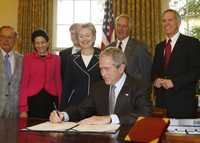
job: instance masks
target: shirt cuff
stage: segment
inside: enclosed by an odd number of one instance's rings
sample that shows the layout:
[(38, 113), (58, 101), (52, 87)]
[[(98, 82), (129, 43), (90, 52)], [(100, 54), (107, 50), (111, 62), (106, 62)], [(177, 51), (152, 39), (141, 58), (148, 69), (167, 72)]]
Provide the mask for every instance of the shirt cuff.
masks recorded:
[(67, 122), (65, 121), (69, 121), (69, 114), (68, 116), (67, 112), (60, 112), (63, 113), (64, 117), (64, 121)]
[(120, 122), (120, 121), (117, 115), (116, 114), (112, 114), (110, 115), (111, 117), (111, 124), (119, 124)]

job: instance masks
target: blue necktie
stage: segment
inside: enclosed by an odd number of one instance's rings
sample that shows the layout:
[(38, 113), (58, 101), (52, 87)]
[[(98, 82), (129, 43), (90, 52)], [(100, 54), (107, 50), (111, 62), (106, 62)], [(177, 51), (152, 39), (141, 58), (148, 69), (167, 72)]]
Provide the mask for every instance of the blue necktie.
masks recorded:
[(5, 57), (5, 62), (4, 60), (5, 64), (4, 62), (5, 66), (5, 71), (8, 78), (12, 77), (11, 76), (11, 65), (9, 57), (9, 54), (6, 54)]

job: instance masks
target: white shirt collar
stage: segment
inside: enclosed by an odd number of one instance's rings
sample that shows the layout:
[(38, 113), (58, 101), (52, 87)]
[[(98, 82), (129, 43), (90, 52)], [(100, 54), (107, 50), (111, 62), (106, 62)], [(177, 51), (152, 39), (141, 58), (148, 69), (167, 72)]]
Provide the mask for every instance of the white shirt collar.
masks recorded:
[[(7, 56), (7, 53), (2, 49), (0, 48), (3, 56), (4, 58), (6, 54)], [(11, 50), (8, 54), (11, 58), (12, 56), (13, 58), (13, 51)]]
[[(129, 39), (129, 36), (127, 37), (121, 41), (123, 43), (121, 45), (123, 53), (125, 50), (125, 48)], [(117, 48), (119, 46), (120, 40), (117, 40)]]
[(74, 54), (78, 52), (79, 50), (80, 52), (80, 48), (75, 46), (73, 46), (72, 50), (72, 54)]
[(123, 86), (127, 76), (124, 72), (121, 77), (115, 84), (116, 88), (115, 89), (115, 96), (119, 96), (118, 95), (121, 90), (122, 86)]
[[(14, 51), (12, 50), (8, 53), (9, 54), (9, 58), (11, 63), (11, 72), (13, 75), (14, 72), (15, 64)], [(7, 54), (3, 49), (0, 48), (3, 58), (4, 59), (6, 54)]]
[(175, 35), (170, 38), (168, 37), (166, 38), (166, 42), (170, 39), (171, 39), (171, 45), (172, 49), (173, 49), (180, 35), (180, 32), (177, 32)]

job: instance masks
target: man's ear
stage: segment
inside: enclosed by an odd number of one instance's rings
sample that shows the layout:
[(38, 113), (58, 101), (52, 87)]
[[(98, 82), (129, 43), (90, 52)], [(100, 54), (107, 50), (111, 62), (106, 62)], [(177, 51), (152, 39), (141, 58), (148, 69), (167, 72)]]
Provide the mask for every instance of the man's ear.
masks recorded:
[(119, 67), (120, 74), (121, 72), (122, 74), (125, 70), (125, 66), (126, 68), (125, 64), (121, 64)]

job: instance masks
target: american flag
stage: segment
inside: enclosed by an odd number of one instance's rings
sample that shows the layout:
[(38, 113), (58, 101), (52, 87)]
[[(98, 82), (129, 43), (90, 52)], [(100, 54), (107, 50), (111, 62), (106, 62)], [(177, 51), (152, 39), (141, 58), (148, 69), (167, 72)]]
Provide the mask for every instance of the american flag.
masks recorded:
[(114, 17), (112, 9), (112, 0), (106, 0), (105, 2), (104, 15), (103, 24), (102, 31), (103, 29), (102, 37), (102, 41), (101, 46), (102, 50), (104, 48), (112, 42), (114, 41)]

